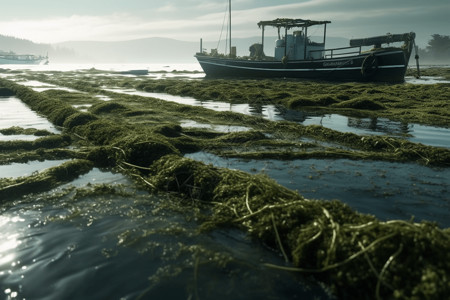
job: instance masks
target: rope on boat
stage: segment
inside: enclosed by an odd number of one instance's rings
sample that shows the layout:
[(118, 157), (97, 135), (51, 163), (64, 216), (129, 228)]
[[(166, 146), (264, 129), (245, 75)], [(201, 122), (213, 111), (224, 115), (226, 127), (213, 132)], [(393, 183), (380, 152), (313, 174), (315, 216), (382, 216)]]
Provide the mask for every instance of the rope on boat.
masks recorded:
[(416, 44), (414, 38), (413, 40), (413, 46), (415, 50), (415, 58), (416, 62), (417, 72), (416, 78), (419, 79), (420, 77), (420, 70), (419, 63), (418, 46)]

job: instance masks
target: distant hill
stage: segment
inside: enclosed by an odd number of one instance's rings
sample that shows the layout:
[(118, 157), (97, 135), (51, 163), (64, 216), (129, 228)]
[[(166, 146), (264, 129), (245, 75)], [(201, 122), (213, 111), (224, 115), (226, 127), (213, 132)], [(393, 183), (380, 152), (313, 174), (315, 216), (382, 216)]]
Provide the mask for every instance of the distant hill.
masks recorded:
[[(72, 42), (67, 42), (53, 45), (65, 49), (71, 49), (77, 54), (79, 59), (104, 63), (108, 62), (121, 63), (137, 63), (178, 62), (195, 62), (193, 55), (200, 50), (200, 41), (196, 42), (190, 42), (164, 38), (148, 38), (135, 40), (115, 42), (90, 42), (86, 41)], [(249, 55), (249, 45), (262, 41), (260, 37), (251, 37), (249, 38), (237, 38), (232, 40), (232, 44), (237, 47), (237, 52), (239, 56)], [(327, 42), (327, 47), (340, 47), (347, 46), (349, 42), (348, 39), (328, 37)], [(265, 40), (266, 55), (273, 55), (275, 41), (276, 37), (266, 37)], [(218, 42), (212, 42), (204, 41), (202, 47), (208, 51), (217, 48)], [(221, 42), (219, 46), (219, 52), (224, 52), (226, 47), (225, 42)]]
[(36, 44), (31, 41), (8, 36), (0, 35), (0, 50), (6, 52), (11, 52), (9, 51), (15, 52), (19, 54), (29, 54), (42, 55), (46, 55), (49, 50), (51, 46), (47, 44)]
[[(164, 38), (150, 38), (125, 41), (111, 42), (75, 41), (53, 44), (37, 44), (27, 40), (20, 39), (0, 35), (0, 50), (5, 51), (12, 51), (21, 54), (49, 55), (50, 63), (186, 63), (195, 62), (194, 54), (200, 50), (200, 41), (196, 42), (190, 42)], [(249, 55), (249, 45), (261, 42), (261, 37), (250, 37), (248, 38), (237, 38), (232, 40), (232, 44), (237, 47), (237, 52), (239, 56)], [(348, 40), (343, 38), (337, 38), (329, 37), (327, 40), (327, 47), (342, 47), (348, 45)], [(265, 37), (265, 51), (266, 55), (273, 55), (274, 47), (275, 37)], [(208, 51), (218, 46), (217, 42), (204, 41), (202, 47)], [(219, 44), (219, 52), (223, 53), (226, 46), (224, 41)]]
[(186, 62), (193, 61), (193, 56), (199, 49), (199, 43), (180, 41), (172, 39), (162, 38), (147, 38), (127, 41), (111, 42), (100, 42), (82, 41), (66, 42), (54, 45), (59, 48), (72, 49), (77, 55), (77, 60), (81, 60), (100, 63), (137, 63), (178, 62)]
[(56, 61), (61, 62), (69, 62), (77, 57), (76, 53), (71, 49), (64, 48), (47, 44), (34, 43), (32, 41), (8, 36), (0, 35), (0, 51), (7, 52), (14, 52), (18, 54), (29, 54), (40, 55), (44, 56), (48, 54), (51, 63)]

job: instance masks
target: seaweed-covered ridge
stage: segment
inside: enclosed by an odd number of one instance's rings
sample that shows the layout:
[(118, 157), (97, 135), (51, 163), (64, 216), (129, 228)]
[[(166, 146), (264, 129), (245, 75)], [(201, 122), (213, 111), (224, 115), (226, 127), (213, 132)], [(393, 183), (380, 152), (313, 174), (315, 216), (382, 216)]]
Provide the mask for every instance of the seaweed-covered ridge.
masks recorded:
[[(183, 207), (201, 210), (199, 229), (205, 231), (223, 227), (239, 228), (278, 252), (285, 258), (286, 264), (281, 266), (267, 264), (266, 267), (311, 275), (331, 288), (334, 294), (343, 299), (367, 298), (376, 299), (441, 299), (450, 293), (448, 282), (450, 266), (450, 231), (430, 222), (416, 223), (412, 221), (395, 220), (383, 222), (372, 216), (358, 213), (339, 201), (322, 201), (306, 199), (298, 193), (285, 188), (266, 176), (250, 174), (225, 168), (219, 168), (183, 157), (182, 153), (203, 149), (219, 152), (226, 156), (252, 154), (248, 151), (241, 153), (245, 147), (262, 148), (265, 155), (269, 155), (273, 146), (277, 146), (276, 133), (282, 131), (290, 134), (282, 145), (288, 145), (286, 140), (305, 135), (354, 147), (358, 151), (342, 149), (327, 152), (320, 148), (318, 156), (349, 157), (364, 159), (364, 155), (373, 159), (412, 161), (434, 164), (449, 164), (449, 151), (384, 137), (362, 137), (352, 134), (342, 134), (316, 126), (302, 126), (288, 122), (266, 122), (239, 116), (239, 121), (249, 122), (252, 128), (249, 132), (214, 134), (185, 130), (178, 125), (162, 121), (170, 115), (181, 116), (191, 109), (180, 105), (164, 105), (165, 115), (159, 101), (124, 96), (108, 104), (93, 105), (88, 112), (81, 112), (62, 100), (42, 94), (0, 78), (0, 88), (13, 93), (33, 109), (45, 115), (54, 123), (64, 127), (64, 134), (44, 138), (60, 139), (63, 143), (26, 149), (30, 154), (37, 151), (49, 154), (51, 149), (63, 148), (69, 143), (78, 149), (60, 153), (78, 158), (69, 163), (46, 171), (41, 174), (15, 180), (8, 179), (0, 181), (0, 195), (12, 192), (18, 197), (38, 186), (50, 189), (67, 180), (89, 170), (94, 165), (115, 167), (135, 179), (136, 183), (153, 193), (173, 194)], [(231, 115), (198, 111), (198, 117), (226, 118)], [(303, 149), (299, 142), (290, 142), (300, 155)], [(320, 147), (316, 145), (303, 145), (307, 149)], [(263, 81), (260, 88), (265, 88), (268, 83)], [(322, 103), (337, 103), (326, 99)], [(27, 185), (23, 190), (18, 187)]]

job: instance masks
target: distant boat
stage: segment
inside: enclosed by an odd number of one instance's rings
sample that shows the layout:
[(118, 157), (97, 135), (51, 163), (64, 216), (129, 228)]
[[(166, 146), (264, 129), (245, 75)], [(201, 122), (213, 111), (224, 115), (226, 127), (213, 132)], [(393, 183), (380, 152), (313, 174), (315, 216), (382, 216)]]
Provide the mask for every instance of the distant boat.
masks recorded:
[(0, 64), (16, 64), (31, 65), (48, 64), (49, 60), (48, 61), (48, 56), (38, 56), (30, 54), (18, 54), (11, 52), (5, 53), (7, 52), (0, 52)]
[[(262, 30), (262, 43), (253, 44), (249, 49), (250, 55), (243, 57), (236, 57), (236, 47), (231, 47), (231, 2), (230, 0), (229, 43), (230, 47), (228, 55), (219, 54), (215, 48), (210, 53), (206, 53), (200, 45), (200, 51), (195, 55), (207, 77), (227, 77), (240, 78), (244, 77), (257, 78), (301, 78), (327, 80), (360, 81), (403, 82), (410, 57), (415, 44), (415, 33), (389, 34), (382, 36), (350, 40), (350, 46), (346, 47), (330, 49), (325, 49), (326, 33), (326, 26), (331, 21), (319, 21), (280, 18), (270, 21), (262, 21), (257, 24)], [(264, 33), (267, 26), (278, 28), (278, 38), (275, 43), (275, 52), (273, 57), (265, 56), (264, 51)], [(324, 25), (323, 42), (312, 42), (308, 36), (308, 28), (317, 25)], [(404, 42), (401, 47), (381, 47), (382, 44), (390, 44), (396, 42)], [(364, 46), (373, 46), (371, 49), (364, 51)], [(284, 36), (279, 35), (282, 28)], [(291, 33), (287, 31), (292, 29), (297, 29)]]
[(127, 75), (148, 75), (149, 73), (150, 72), (146, 69), (137, 69), (135, 70), (131, 70), (117, 72), (120, 74)]

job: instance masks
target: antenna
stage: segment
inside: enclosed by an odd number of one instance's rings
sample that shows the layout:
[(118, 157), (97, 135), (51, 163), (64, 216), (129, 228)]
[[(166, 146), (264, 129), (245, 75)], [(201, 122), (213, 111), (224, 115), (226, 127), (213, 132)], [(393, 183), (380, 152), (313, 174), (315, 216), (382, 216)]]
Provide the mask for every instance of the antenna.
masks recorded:
[(231, 57), (232, 52), (231, 35), (231, 0), (229, 0), (229, 53)]

